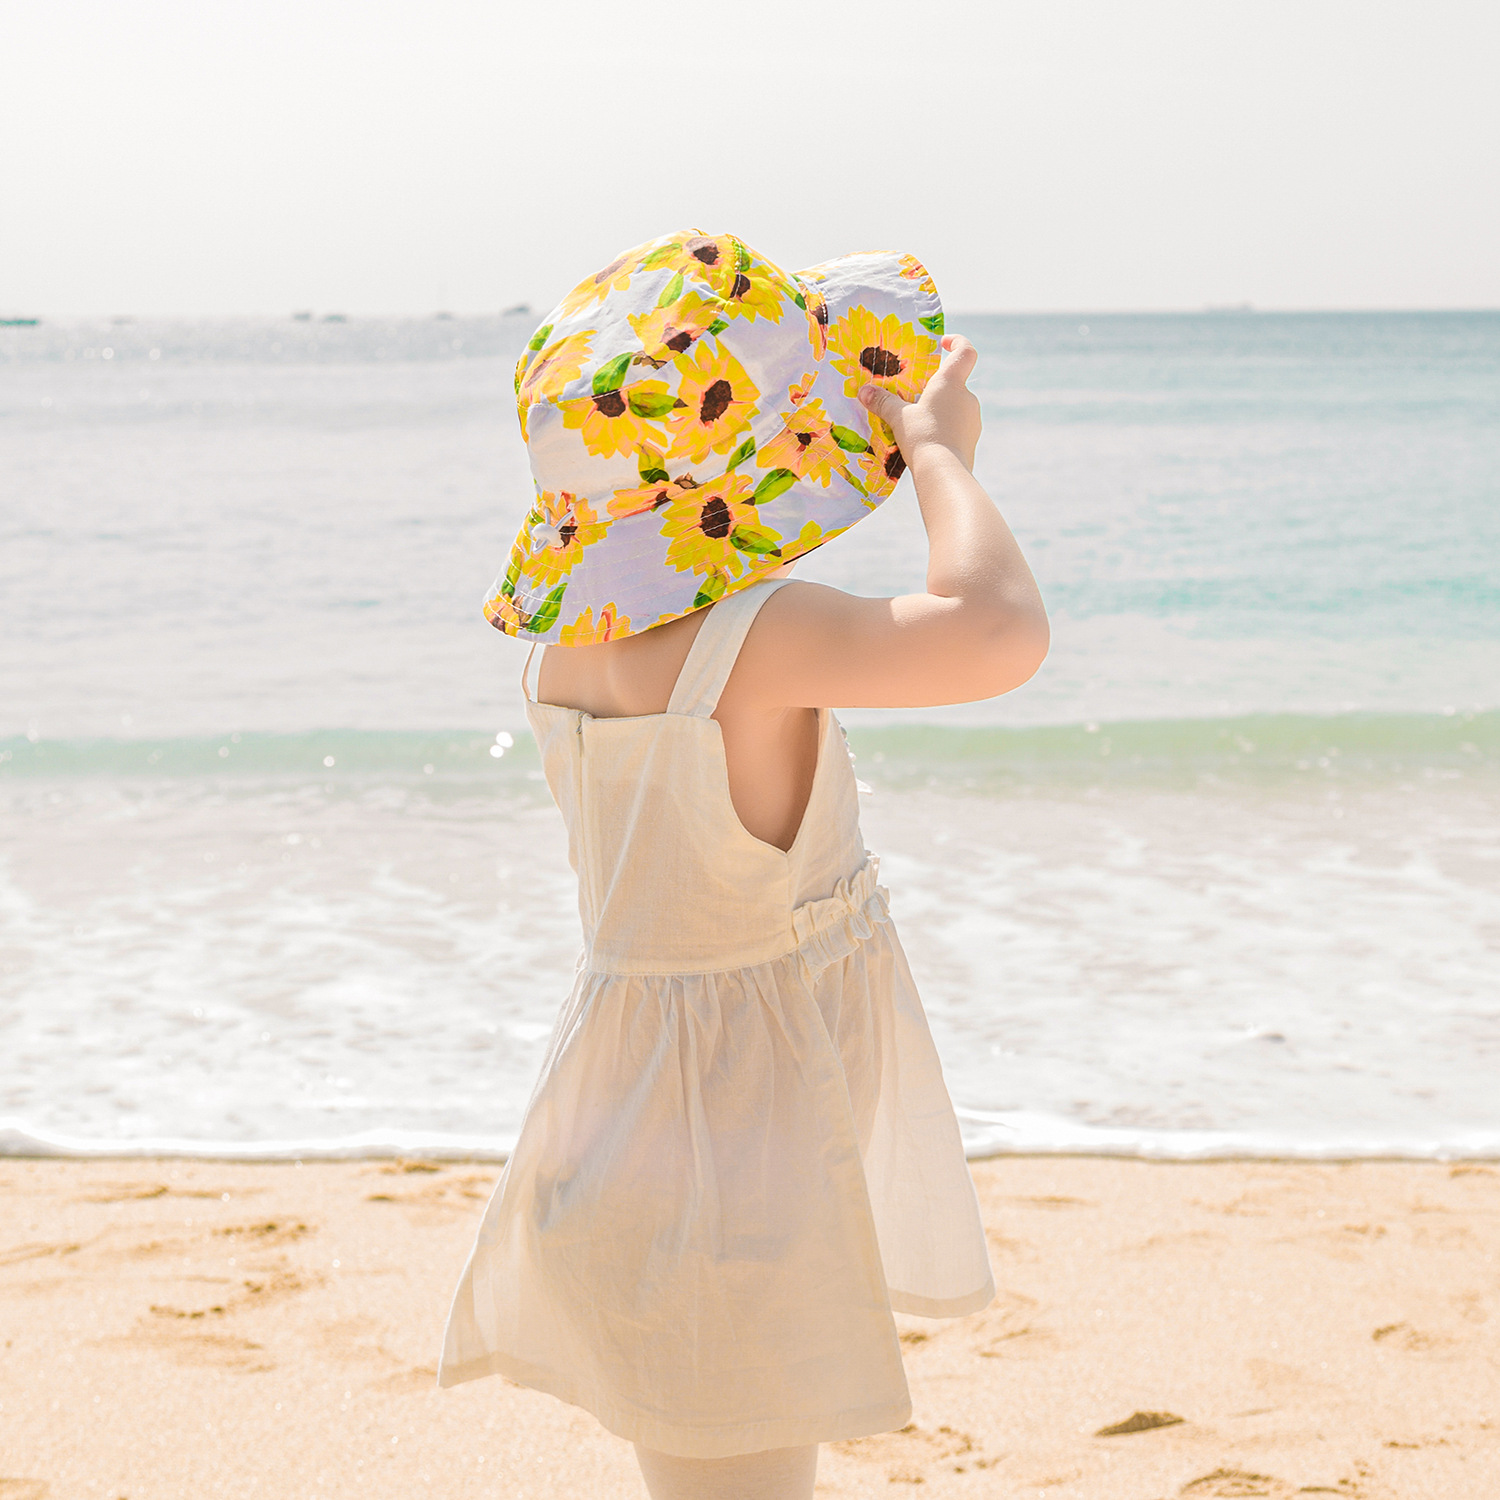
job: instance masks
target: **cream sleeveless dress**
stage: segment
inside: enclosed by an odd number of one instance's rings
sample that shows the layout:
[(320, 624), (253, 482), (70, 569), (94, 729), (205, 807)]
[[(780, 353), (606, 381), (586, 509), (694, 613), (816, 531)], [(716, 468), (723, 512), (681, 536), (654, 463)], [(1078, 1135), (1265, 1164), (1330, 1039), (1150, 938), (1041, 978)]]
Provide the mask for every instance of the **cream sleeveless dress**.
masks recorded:
[(437, 1381), (444, 1387), (497, 1373), (586, 1409), (617, 1435), (672, 1455), (706, 1458), (862, 1436), (903, 1426), (911, 1410), (892, 1310), (951, 1317), (985, 1307), (994, 1289), (976, 1198), (930, 1032), (859, 827), (856, 782), (837, 719), (820, 709), (817, 769), (801, 830), (787, 853), (750, 835), (733, 810), (715, 705), (758, 608), (783, 581), (764, 581), (710, 607), (664, 714), (611, 719), (528, 700), (528, 712), (578, 875), (585, 946), (514, 1151), (491, 1198), (452, 1304)]

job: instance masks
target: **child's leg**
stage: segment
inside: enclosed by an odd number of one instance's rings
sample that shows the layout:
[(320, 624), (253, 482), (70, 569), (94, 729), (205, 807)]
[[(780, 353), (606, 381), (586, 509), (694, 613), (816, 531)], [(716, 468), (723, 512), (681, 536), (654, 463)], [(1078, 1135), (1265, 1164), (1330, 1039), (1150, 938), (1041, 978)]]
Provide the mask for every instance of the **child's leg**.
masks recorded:
[(651, 1500), (812, 1500), (817, 1467), (818, 1445), (780, 1449), (708, 1460), (675, 1457), (636, 1445), (636, 1454)]

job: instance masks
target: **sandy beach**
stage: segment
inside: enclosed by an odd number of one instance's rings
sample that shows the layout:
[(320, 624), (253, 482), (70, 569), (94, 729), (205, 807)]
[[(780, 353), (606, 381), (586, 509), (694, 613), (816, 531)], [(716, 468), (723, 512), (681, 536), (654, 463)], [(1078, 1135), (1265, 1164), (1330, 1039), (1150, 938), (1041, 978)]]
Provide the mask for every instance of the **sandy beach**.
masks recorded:
[[(1081, 1158), (1008, 1158), (974, 1164), (1000, 1291), (987, 1311), (952, 1323), (901, 1319), (916, 1412), (908, 1430), (824, 1448), (820, 1496), (1043, 1497), (1114, 1500), (1329, 1494), (1376, 1500), (1492, 1500), (1500, 1485), (1500, 1168), (1475, 1163), (1171, 1164)], [(630, 1449), (583, 1413), (495, 1378), (440, 1393), (432, 1376), (448, 1299), (496, 1170), (492, 1165), (363, 1162), (293, 1166), (201, 1162), (10, 1160), (0, 1164), (0, 1500), (150, 1500), (285, 1496), (308, 1500), (405, 1494), (643, 1500)]]

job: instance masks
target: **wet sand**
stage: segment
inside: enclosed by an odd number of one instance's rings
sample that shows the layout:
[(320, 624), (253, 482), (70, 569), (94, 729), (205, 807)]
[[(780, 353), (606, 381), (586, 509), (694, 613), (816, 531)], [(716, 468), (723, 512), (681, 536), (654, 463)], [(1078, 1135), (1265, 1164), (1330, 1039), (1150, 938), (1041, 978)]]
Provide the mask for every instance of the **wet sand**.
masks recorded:
[[(1477, 1164), (1165, 1164), (1094, 1159), (1009, 1158), (974, 1164), (1001, 1293), (987, 1311), (950, 1323), (901, 1318), (916, 1414), (908, 1430), (824, 1448), (818, 1495), (1147, 1500), (1334, 1494), (1372, 1500), (1491, 1500), (1500, 1495), (1500, 1167)], [(432, 1381), (446, 1306), (496, 1170), (488, 1165), (361, 1162), (305, 1165), (0, 1160), (0, 1500), (422, 1496), (644, 1500), (630, 1449), (583, 1413), (495, 1378), (440, 1393)]]

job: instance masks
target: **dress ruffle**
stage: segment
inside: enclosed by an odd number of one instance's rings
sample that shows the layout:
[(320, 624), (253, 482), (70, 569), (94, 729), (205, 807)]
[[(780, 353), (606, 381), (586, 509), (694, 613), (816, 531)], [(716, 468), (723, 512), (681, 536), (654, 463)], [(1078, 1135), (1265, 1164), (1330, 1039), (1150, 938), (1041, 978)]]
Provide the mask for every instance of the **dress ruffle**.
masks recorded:
[(890, 922), (888, 890), (877, 883), (879, 858), (869, 854), (865, 863), (855, 874), (839, 880), (830, 896), (803, 903), (792, 911), (793, 932), (797, 940), (797, 953), (813, 976), (850, 956), (874, 935), (877, 926)]

